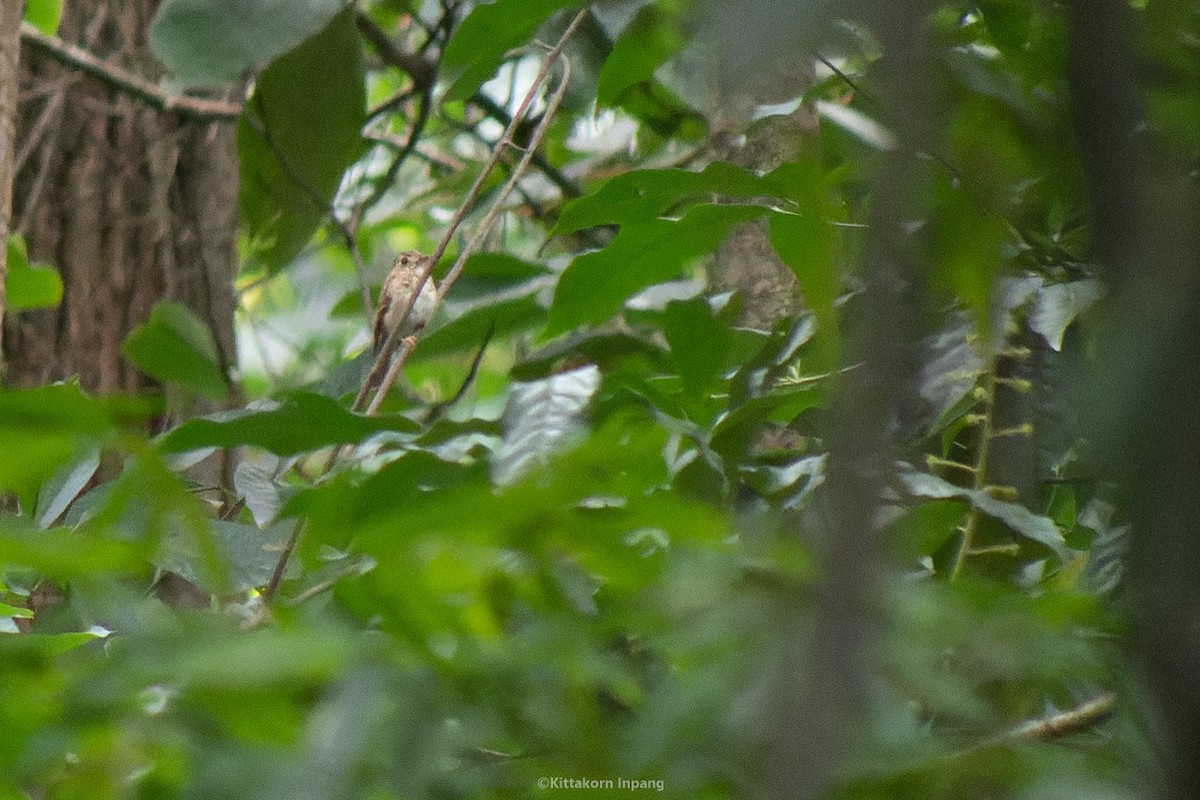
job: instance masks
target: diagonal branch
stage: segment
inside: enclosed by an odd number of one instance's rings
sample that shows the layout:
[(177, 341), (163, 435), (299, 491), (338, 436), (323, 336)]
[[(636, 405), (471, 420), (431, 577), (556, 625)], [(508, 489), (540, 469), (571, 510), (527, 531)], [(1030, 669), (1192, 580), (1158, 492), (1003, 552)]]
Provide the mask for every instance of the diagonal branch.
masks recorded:
[[(453, 215), (441, 240), (433, 253), (406, 305), (379, 351), (374, 364), (355, 399), (352, 410), (360, 411), (365, 407), (372, 388), (378, 386), (377, 398), (385, 395), (391, 384), (382, 382), (385, 371), (395, 379), (398, 369), (387, 370), (401, 338), (400, 331), (434, 266), (445, 252), (462, 222), (473, 207), (487, 178), (502, 158), (506, 146), (510, 146), (517, 126), (525, 116), (567, 43), (586, 17), (586, 9), (577, 14), (545, 59), (529, 90), (505, 130), (498, 145), (476, 178), (463, 201)], [(536, 142), (531, 141), (507, 185), (514, 185), (523, 174), (536, 148)], [(447, 279), (452, 283), (465, 260), (462, 253)], [(554, 116), (548, 108), (543, 117), (543, 125)], [(566, 87), (565, 78), (556, 94), (560, 98)], [(439, 300), (449, 285), (443, 280), (443, 292), (439, 292)], [(402, 354), (395, 360), (401, 364), (407, 354)], [(505, 198), (511, 189), (506, 189), (499, 197)], [(538, 127), (544, 134), (544, 127)]]
[[(474, 235), (459, 253), (455, 262), (439, 286), (434, 307), (440, 303), (461, 272), (467, 260), (479, 247), (487, 237), (504, 207), (504, 203), (528, 168), (534, 151), (547, 131), (562, 100), (570, 77), (570, 60), (563, 58), (563, 78), (548, 103), (543, 116), (520, 160), (514, 168), (508, 180), (493, 201), (487, 213), (477, 228)], [(375, 413), (390, 387), (395, 381), (411, 348), (406, 347), (392, 362), (379, 389), (367, 409), (368, 416)], [(415, 291), (409, 305), (410, 309), (417, 295)], [(426, 269), (426, 278), (433, 264)], [(399, 326), (393, 332), (399, 331)]]
[(27, 21), (20, 24), (20, 37), (23, 42), (53, 59), (93, 76), (158, 110), (175, 113), (201, 121), (235, 122), (241, 117), (243, 105), (210, 99), (169, 94), (156, 84), (118, 65), (104, 61), (88, 51), (54, 36), (46, 35)]

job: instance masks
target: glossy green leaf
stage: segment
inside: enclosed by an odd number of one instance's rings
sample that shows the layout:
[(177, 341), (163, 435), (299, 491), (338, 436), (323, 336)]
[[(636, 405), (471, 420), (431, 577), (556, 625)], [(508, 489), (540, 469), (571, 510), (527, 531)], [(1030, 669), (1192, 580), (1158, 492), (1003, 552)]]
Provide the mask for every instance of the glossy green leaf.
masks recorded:
[(1030, 327), (1044, 338), (1048, 345), (1056, 351), (1061, 350), (1065, 331), (1079, 314), (1091, 307), (1104, 296), (1104, 286), (1098, 281), (1091, 279), (1060, 284), (1054, 284), (1042, 287), (1037, 293), (1029, 319)]
[(473, 95), (480, 85), (494, 74), (508, 51), (527, 43), (538, 29), (555, 11), (566, 8), (576, 8), (585, 4), (584, 0), (496, 0), (496, 2), (475, 6), (454, 32), (443, 53), (442, 64), (454, 77), (445, 97), (447, 101), (463, 100)]
[(576, 258), (560, 278), (543, 335), (548, 337), (563, 333), (580, 325), (600, 322), (616, 312), (627, 299), (643, 288), (675, 277), (695, 259), (713, 252), (735, 226), (761, 216), (765, 212), (759, 207), (702, 205), (693, 209), (678, 221), (652, 219), (626, 224), (605, 249)]
[(956, 486), (937, 476), (908, 469), (900, 472), (900, 477), (909, 493), (914, 496), (941, 499), (954, 497), (965, 499), (985, 514), (999, 520), (1019, 535), (1045, 545), (1065, 564), (1073, 553), (1066, 545), (1062, 532), (1051, 519), (1034, 513), (1020, 504), (996, 499), (984, 491)]
[(226, 393), (228, 386), (220, 361), (219, 352), (211, 331), (199, 317), (182, 305), (164, 300), (155, 306), (148, 321), (133, 330), (122, 345), (122, 352), (141, 371), (161, 382), (178, 384), (199, 394), (211, 397), (221, 397)]
[(160, 442), (164, 452), (180, 452), (208, 447), (231, 447), (253, 445), (279, 455), (289, 455), (319, 449), (330, 445), (356, 443), (377, 432), (386, 431), (415, 432), (420, 428), (409, 419), (393, 416), (367, 417), (349, 412), (333, 400), (321, 395), (297, 392), (288, 395), (282, 404), (268, 410), (245, 410), (189, 420), (167, 434)]
[(243, 500), (260, 527), (270, 524), (277, 516), (283, 504), (284, 487), (275, 479), (274, 459), (264, 459), (256, 462), (244, 461), (238, 464), (234, 476), (234, 487)]
[(510, 383), (503, 421), (503, 437), (493, 459), (493, 475), (497, 485), (511, 484), (534, 468), (548, 462), (550, 456), (584, 433), (582, 418), (600, 383), (600, 373), (595, 366), (589, 365), (573, 370), (559, 373), (528, 383), (516, 382)]
[(352, 10), (338, 14), (321, 32), (272, 63), (259, 78), (238, 129), (238, 147), (241, 164), (240, 204), (243, 220), (251, 239), (253, 255), (271, 271), (281, 269), (304, 247), (329, 211), (329, 205), (346, 169), (360, 153), (360, 131), (365, 119), (364, 76), (360, 45)]
[(55, 307), (61, 302), (63, 287), (61, 278), (56, 270), (49, 266), (30, 263), (27, 256), (24, 239), (16, 234), (8, 236), (7, 248), (6, 308), (10, 311), (23, 311)]
[(473, 349), (481, 347), (490, 330), (493, 336), (502, 336), (516, 331), (534, 328), (545, 321), (546, 311), (537, 301), (536, 295), (531, 293), (490, 302), (472, 303), (470, 308), (460, 309), (460, 313), (451, 320), (422, 336), (413, 352), (413, 359), (426, 358), (448, 352)]
[(653, 76), (655, 70), (683, 47), (685, 41), (680, 27), (681, 19), (658, 5), (647, 5), (640, 10), (618, 38), (599, 75), (597, 89), (597, 103), (602, 106), (612, 106), (626, 89)]
[(100, 467), (100, 454), (99, 447), (86, 447), (77, 457), (57, 471), (41, 488), (39, 492), (35, 516), (39, 526), (45, 528), (54, 524), (62, 515), (93, 477)]
[(187, 86), (229, 82), (237, 79), (249, 68), (268, 61), (294, 47), (323, 28), (344, 6), (337, 0), (308, 0), (298, 3), (287, 0), (165, 0), (158, 8), (150, 30), (150, 46), (175, 79)]

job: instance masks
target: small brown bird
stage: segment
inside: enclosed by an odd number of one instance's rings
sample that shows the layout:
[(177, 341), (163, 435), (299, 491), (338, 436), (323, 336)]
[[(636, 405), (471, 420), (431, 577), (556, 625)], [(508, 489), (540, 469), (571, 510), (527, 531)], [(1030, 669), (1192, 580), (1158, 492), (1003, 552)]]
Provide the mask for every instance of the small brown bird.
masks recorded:
[[(406, 251), (398, 255), (393, 267), (382, 283), (379, 303), (373, 322), (374, 351), (378, 353), (406, 307), (415, 289), (419, 278), (429, 262), (429, 257), (414, 251)], [(431, 276), (425, 282), (400, 332), (406, 339), (410, 339), (426, 325), (432, 314), (436, 293), (435, 284)]]

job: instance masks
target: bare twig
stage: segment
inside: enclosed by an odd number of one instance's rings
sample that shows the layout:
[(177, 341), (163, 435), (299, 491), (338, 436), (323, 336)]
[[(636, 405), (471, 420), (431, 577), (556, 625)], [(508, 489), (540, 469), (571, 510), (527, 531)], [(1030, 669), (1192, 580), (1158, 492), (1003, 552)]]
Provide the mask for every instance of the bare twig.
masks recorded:
[[(463, 171), (466, 167), (466, 163), (453, 156), (419, 142), (414, 146), (414, 153), (428, 162), (453, 171)], [(407, 146), (408, 140), (404, 139), (381, 132), (368, 130), (363, 133), (364, 139), (399, 150)]]
[[(517, 126), (527, 113), (547, 76), (573, 34), (586, 17), (586, 9), (577, 14), (546, 58), (526, 95), (505, 130), (500, 143), (482, 169), (449, 222), (441, 240), (432, 254), (429, 262), (418, 279), (417, 287), (379, 351), (374, 364), (355, 399), (352, 409), (359, 412), (364, 408), (372, 387), (380, 386), (377, 396), (382, 397), (390, 387), (391, 383), (384, 383), (381, 379), (386, 370), (391, 373), (393, 383), (403, 357), (396, 358), (397, 369), (388, 369), (401, 337), (399, 332), (433, 267), (445, 252), (462, 222), (473, 207), (485, 181), (502, 157), (505, 146), (510, 145)], [(513, 186), (524, 171), (519, 165), (508, 183)], [(526, 157), (530, 156), (537, 149), (536, 145), (526, 148)], [(438, 301), (448, 286), (445, 279)], [(560, 86), (560, 96), (566, 85), (565, 79)], [(546, 113), (542, 121), (552, 118), (552, 114)], [(462, 256), (456, 267), (461, 271)], [(528, 157), (520, 162), (527, 165)]]
[[(561, 190), (566, 198), (576, 198), (582, 196), (583, 191), (577, 184), (567, 177), (557, 168), (540, 152), (535, 152), (533, 156), (533, 164), (554, 184)], [(489, 97), (480, 92), (476, 92), (468, 101), (482, 110), (485, 114), (508, 128), (512, 127), (514, 131), (513, 119), (502, 107)], [(522, 115), (517, 113), (518, 124)]]
[(1113, 692), (1104, 692), (1072, 708), (1035, 720), (1025, 722), (956, 754), (961, 757), (997, 747), (1031, 741), (1052, 741), (1086, 730), (1103, 721), (1113, 713), (1117, 700)]
[(495, 332), (495, 322), (493, 321), (486, 332), (467, 373), (456, 392), (449, 398), (430, 407), (423, 417), (423, 424), (428, 426), (439, 419), (450, 408), (460, 401), (474, 382), (485, 353), (490, 342)]
[[(467, 260), (479, 247), (490, 233), (492, 227), (504, 208), (504, 203), (528, 168), (534, 152), (547, 131), (556, 111), (562, 100), (570, 77), (570, 61), (564, 58), (562, 80), (549, 102), (540, 122), (508, 180), (496, 197), (484, 218), (477, 227), (474, 235), (460, 251), (455, 262), (439, 286), (434, 308), (440, 303), (461, 272)], [(374, 414), (396, 379), (411, 348), (406, 347), (391, 363), (385, 376), (367, 410), (368, 415)], [(556, 51), (547, 60), (547, 65), (561, 54), (561, 45), (565, 45), (565, 38), (573, 31), (569, 28)], [(422, 285), (434, 265), (431, 261), (418, 285)], [(415, 291), (408, 304), (410, 309), (417, 295)], [(391, 336), (398, 335), (399, 326), (392, 331)], [(539, 75), (538, 83), (544, 79), (545, 75)], [(498, 146), (497, 153), (504, 148)], [(582, 19), (582, 11), (577, 21)]]
[(45, 34), (28, 22), (21, 22), (20, 27), (20, 38), (25, 43), (54, 59), (95, 77), (156, 109), (203, 121), (236, 122), (240, 117), (244, 108), (240, 105), (219, 100), (169, 94), (152, 82), (117, 65), (103, 61), (85, 49)]
[[(373, 366), (363, 383), (352, 407), (353, 411), (362, 411), (373, 386), (379, 387), (366, 413), (372, 416), (395, 381), (412, 346), (413, 338), (401, 336), (400, 332), (424, 283), (428, 280), (433, 267), (445, 252), (461, 224), (474, 205), (487, 177), (500, 161), (505, 147), (512, 145), (511, 138), (519, 121), (525, 116), (554, 65), (560, 58), (568, 41), (586, 17), (586, 9), (577, 14), (549, 53), (501, 140), (451, 219), (443, 236), (422, 273), (408, 302), (380, 348)], [(442, 281), (434, 304), (435, 309), (459, 275), (468, 257), (486, 237), (502, 209), (504, 201), (528, 168), (533, 153), (545, 134), (564, 95), (570, 76), (570, 61), (562, 58), (563, 76), (519, 162), (477, 229), (475, 235), (459, 254), (453, 267)], [(305, 529), (304, 520), (299, 520), (278, 559), (270, 581), (263, 594), (264, 603), (269, 604), (276, 595), (291, 556)], [(336, 458), (339, 448), (335, 448), (330, 452), (329, 465)]]
[(278, 559), (269, 582), (262, 594), (262, 599), (264, 606), (269, 606), (276, 595), (293, 551), (305, 527), (305, 519), (298, 519)]

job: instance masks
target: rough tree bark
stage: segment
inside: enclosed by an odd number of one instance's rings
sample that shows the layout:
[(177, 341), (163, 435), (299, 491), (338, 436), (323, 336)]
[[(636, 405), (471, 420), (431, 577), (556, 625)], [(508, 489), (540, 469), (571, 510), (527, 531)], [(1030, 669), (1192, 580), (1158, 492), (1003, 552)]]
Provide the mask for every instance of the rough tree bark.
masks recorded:
[(19, 39), (18, 28), (23, 12), (23, 0), (0, 0), (0, 378), (4, 376), (5, 366), (3, 355), (3, 322), (6, 306), (7, 257), (7, 239), (11, 229), (12, 170), (15, 152), (15, 126), (18, 78)]
[[(26, 237), (31, 258), (54, 265), (64, 278), (64, 298), (59, 308), (7, 317), (4, 346), (12, 385), (36, 385), (76, 375), (85, 389), (102, 392), (143, 388), (149, 381), (121, 357), (120, 344), (133, 327), (145, 321), (152, 306), (163, 298), (181, 301), (210, 325), (227, 367), (234, 360), (232, 279), (236, 266), (237, 168), (234, 127), (226, 122), (195, 122), (155, 110), (96, 78), (82, 74), (27, 47), (23, 50), (13, 209), (15, 229)], [(160, 78), (160, 68), (149, 51), (146, 37), (158, 0), (83, 0), (64, 4), (59, 36), (152, 81)]]
[[(818, 117), (813, 104), (804, 104), (789, 113), (776, 115), (751, 126), (754, 107), (782, 104), (801, 96), (813, 83), (812, 60), (801, 54), (781, 59), (740, 86), (716, 86), (712, 122), (715, 157), (763, 174), (798, 157), (807, 143), (814, 140), (818, 132)], [(738, 324), (767, 331), (779, 320), (794, 314), (801, 305), (801, 290), (793, 273), (777, 256), (769, 240), (765, 221), (747, 223), (734, 230), (719, 250), (710, 270), (711, 283), (718, 289), (737, 291), (743, 303)]]

